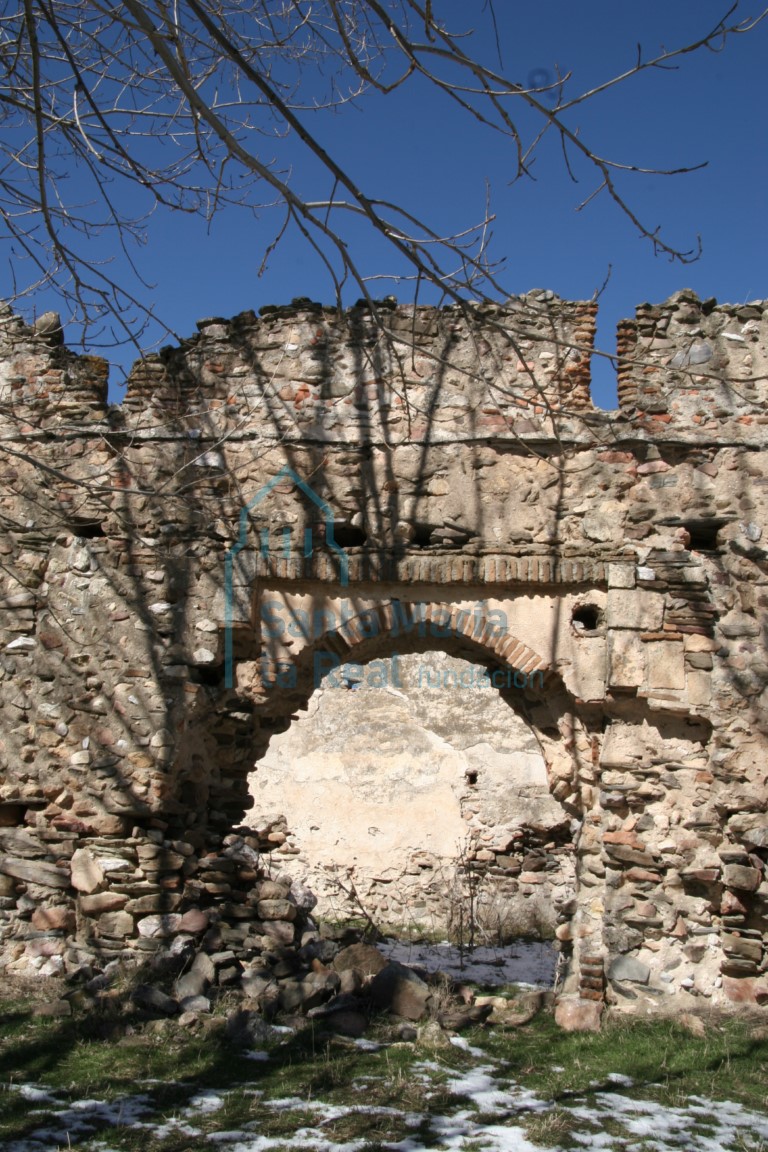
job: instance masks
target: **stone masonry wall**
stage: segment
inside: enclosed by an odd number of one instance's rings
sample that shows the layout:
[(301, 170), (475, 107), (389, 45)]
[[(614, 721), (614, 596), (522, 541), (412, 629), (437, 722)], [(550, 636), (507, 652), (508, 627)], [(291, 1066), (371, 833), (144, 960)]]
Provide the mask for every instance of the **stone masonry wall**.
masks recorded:
[(0, 947), (10, 970), (63, 971), (87, 959), (156, 950), (215, 925), (225, 946), (253, 951), (293, 939), (298, 921), (288, 882), (270, 888), (264, 855), (286, 843), (286, 827), (248, 828), (249, 775), (269, 744), (313, 694), (319, 669), (334, 659), (363, 667), (396, 654), (434, 650), (523, 677), (508, 699), (539, 742), (554, 798), (570, 816), (575, 895), (557, 911), (566, 972), (557, 1012), (563, 1024), (594, 1025), (605, 1001), (640, 1007), (766, 1000), (768, 662), (766, 658), (768, 305), (721, 306), (684, 291), (620, 326), (620, 410), (607, 414), (591, 407), (588, 376), (596, 307), (535, 292), (497, 307), (430, 310), (381, 304), (340, 313), (302, 300), (289, 307), (200, 322), (198, 335), (135, 365), (122, 406), (107, 406), (105, 361), (69, 352), (55, 323), (31, 329), (7, 311), (0, 318)]

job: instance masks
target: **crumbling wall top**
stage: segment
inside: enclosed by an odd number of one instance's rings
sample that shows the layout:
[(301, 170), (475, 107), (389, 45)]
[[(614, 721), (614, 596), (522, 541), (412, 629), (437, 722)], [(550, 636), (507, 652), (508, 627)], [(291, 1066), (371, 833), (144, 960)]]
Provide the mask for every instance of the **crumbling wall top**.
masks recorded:
[[(499, 304), (423, 307), (398, 305), (393, 298), (361, 302), (344, 313), (300, 297), (287, 306), (268, 306), (233, 317), (201, 319), (196, 335), (137, 361), (130, 374), (125, 401), (110, 414), (110, 424), (147, 438), (192, 437), (363, 443), (448, 442), (454, 440), (566, 441), (669, 440), (699, 443), (759, 442), (768, 418), (768, 302), (721, 306), (684, 289), (660, 305), (639, 304), (635, 318), (619, 323), (617, 354), (620, 411), (610, 415), (594, 408), (590, 392), (590, 366), (594, 343), (597, 303), (564, 301), (547, 291), (537, 290)], [(31, 429), (86, 430), (107, 420), (107, 362), (98, 357), (77, 355), (66, 348), (57, 314), (47, 312), (30, 328), (7, 309), (0, 316), (0, 400), (8, 406), (4, 421)]]
[(688, 434), (718, 440), (748, 438), (751, 426), (768, 422), (768, 301), (755, 301), (739, 305), (719, 304), (713, 299), (701, 300), (692, 290), (680, 290), (660, 305), (639, 304), (635, 319), (621, 322), (618, 329), (618, 377), (620, 406), (635, 423), (646, 420), (662, 434), (664, 424), (688, 430)]

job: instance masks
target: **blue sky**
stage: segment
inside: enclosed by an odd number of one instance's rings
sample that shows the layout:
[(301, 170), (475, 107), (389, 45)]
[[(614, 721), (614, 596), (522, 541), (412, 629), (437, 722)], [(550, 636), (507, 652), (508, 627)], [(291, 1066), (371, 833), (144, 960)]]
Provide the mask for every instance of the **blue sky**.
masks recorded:
[[(643, 301), (661, 301), (683, 286), (730, 303), (766, 297), (768, 149), (765, 80), (768, 57), (768, 19), (752, 33), (732, 39), (721, 52), (684, 57), (677, 69), (638, 76), (571, 112), (571, 122), (593, 147), (612, 159), (654, 168), (709, 164), (704, 170), (676, 177), (627, 176), (621, 187), (637, 215), (680, 248), (694, 248), (700, 234), (704, 255), (686, 268), (659, 256), (607, 199), (598, 197), (579, 213), (576, 206), (595, 189), (595, 178), (580, 167), (578, 184), (571, 183), (557, 147), (543, 146), (532, 169), (536, 179), (510, 183), (513, 159), (504, 140), (457, 113), (450, 102), (417, 80), (387, 99), (375, 94), (338, 114), (310, 116), (309, 125), (324, 145), (344, 163), (369, 195), (394, 198), (451, 232), (481, 219), (488, 183), (495, 220), (491, 252), (506, 263), (500, 279), (510, 294), (544, 286), (567, 298), (590, 299), (612, 271), (601, 298), (598, 343), (606, 352), (615, 349), (615, 324)], [(278, 210), (267, 210), (258, 216), (227, 210), (208, 228), (202, 220), (157, 215), (150, 221), (146, 246), (137, 254), (143, 274), (155, 285), (148, 294), (168, 326), (180, 336), (192, 334), (199, 317), (229, 314), (302, 295), (330, 303), (334, 294), (326, 273), (298, 236), (287, 235), (259, 278), (260, 261), (281, 220)], [(727, 4), (708, 1), (551, 0), (547, 5), (496, 0), (500, 47), (505, 73), (524, 84), (558, 68), (574, 74), (567, 91), (575, 94), (632, 66), (640, 43), (646, 55), (696, 39), (725, 15)], [(434, 9), (451, 28), (481, 29), (464, 44), (499, 67), (488, 12), (481, 0), (434, 0)], [(292, 144), (287, 152), (295, 188), (313, 200), (330, 194), (330, 180)], [(358, 228), (350, 233), (357, 260), (369, 274), (398, 271), (393, 256)], [(596, 365), (593, 392), (597, 403), (610, 408), (616, 401), (610, 365)], [(374, 293), (409, 300), (411, 288), (381, 281)], [(127, 350), (113, 354), (115, 384), (134, 354)], [(32, 301), (38, 313), (57, 304), (49, 292)], [(738, 18), (758, 15), (759, 4), (741, 3)], [(95, 241), (92, 254), (99, 260), (112, 254)], [(353, 286), (349, 303), (360, 294)]]

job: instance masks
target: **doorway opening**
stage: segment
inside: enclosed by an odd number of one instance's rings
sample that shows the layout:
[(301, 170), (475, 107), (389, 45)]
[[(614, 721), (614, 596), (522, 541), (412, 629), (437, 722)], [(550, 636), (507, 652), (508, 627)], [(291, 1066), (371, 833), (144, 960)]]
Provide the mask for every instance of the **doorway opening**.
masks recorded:
[[(356, 923), (407, 940), (447, 940), (457, 947), (501, 949), (515, 941), (553, 941), (560, 911), (573, 900), (575, 889), (571, 814), (551, 795), (545, 757), (536, 733), (502, 695), (484, 666), (437, 650), (375, 660), (334, 670), (325, 677), (290, 727), (275, 737), (248, 782), (254, 805), (247, 822), (259, 828), (284, 815), (288, 838), (273, 855), (273, 865), (309, 887), (319, 899), (314, 915), (331, 924)], [(554, 949), (548, 944), (544, 961), (538, 949), (538, 964), (554, 964)]]

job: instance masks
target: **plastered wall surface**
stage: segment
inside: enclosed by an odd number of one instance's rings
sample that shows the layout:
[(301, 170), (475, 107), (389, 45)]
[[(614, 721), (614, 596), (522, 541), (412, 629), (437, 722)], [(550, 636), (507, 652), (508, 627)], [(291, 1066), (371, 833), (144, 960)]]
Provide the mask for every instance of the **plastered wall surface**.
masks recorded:
[(91, 958), (150, 952), (217, 922), (229, 947), (254, 949), (295, 937), (294, 916), (258, 888), (290, 852), (290, 822), (249, 828), (249, 776), (270, 743), (310, 701), (320, 670), (433, 651), (518, 675), (507, 700), (541, 747), (552, 798), (568, 812), (574, 895), (556, 909), (566, 968), (557, 1013), (565, 1026), (594, 1026), (605, 1002), (648, 1010), (671, 1005), (765, 1001), (768, 665), (765, 652), (768, 305), (719, 306), (683, 291), (659, 306), (644, 305), (619, 330), (619, 411), (593, 409), (588, 377), (596, 307), (537, 292), (488, 309), (355, 308), (344, 315), (301, 300), (290, 307), (201, 322), (197, 336), (135, 365), (122, 406), (107, 406), (105, 362), (69, 352), (54, 324), (31, 330), (7, 311), (0, 319), (0, 621), (1, 633), (0, 938), (4, 966), (53, 974)]
[[(273, 740), (249, 782), (255, 804), (246, 821), (258, 827), (272, 814), (291, 813), (289, 845), (296, 854), (285, 857), (284, 870), (307, 883), (318, 898), (316, 913), (333, 921), (368, 914), (376, 925), (411, 935), (449, 936), (499, 946), (525, 935), (554, 936), (560, 908), (574, 898), (572, 820), (565, 808), (552, 797), (547, 768), (538, 740), (519, 714), (504, 700), (484, 667), (436, 651), (395, 657), (326, 674), (297, 721)], [(514, 677), (496, 672), (496, 683), (515, 689)]]

